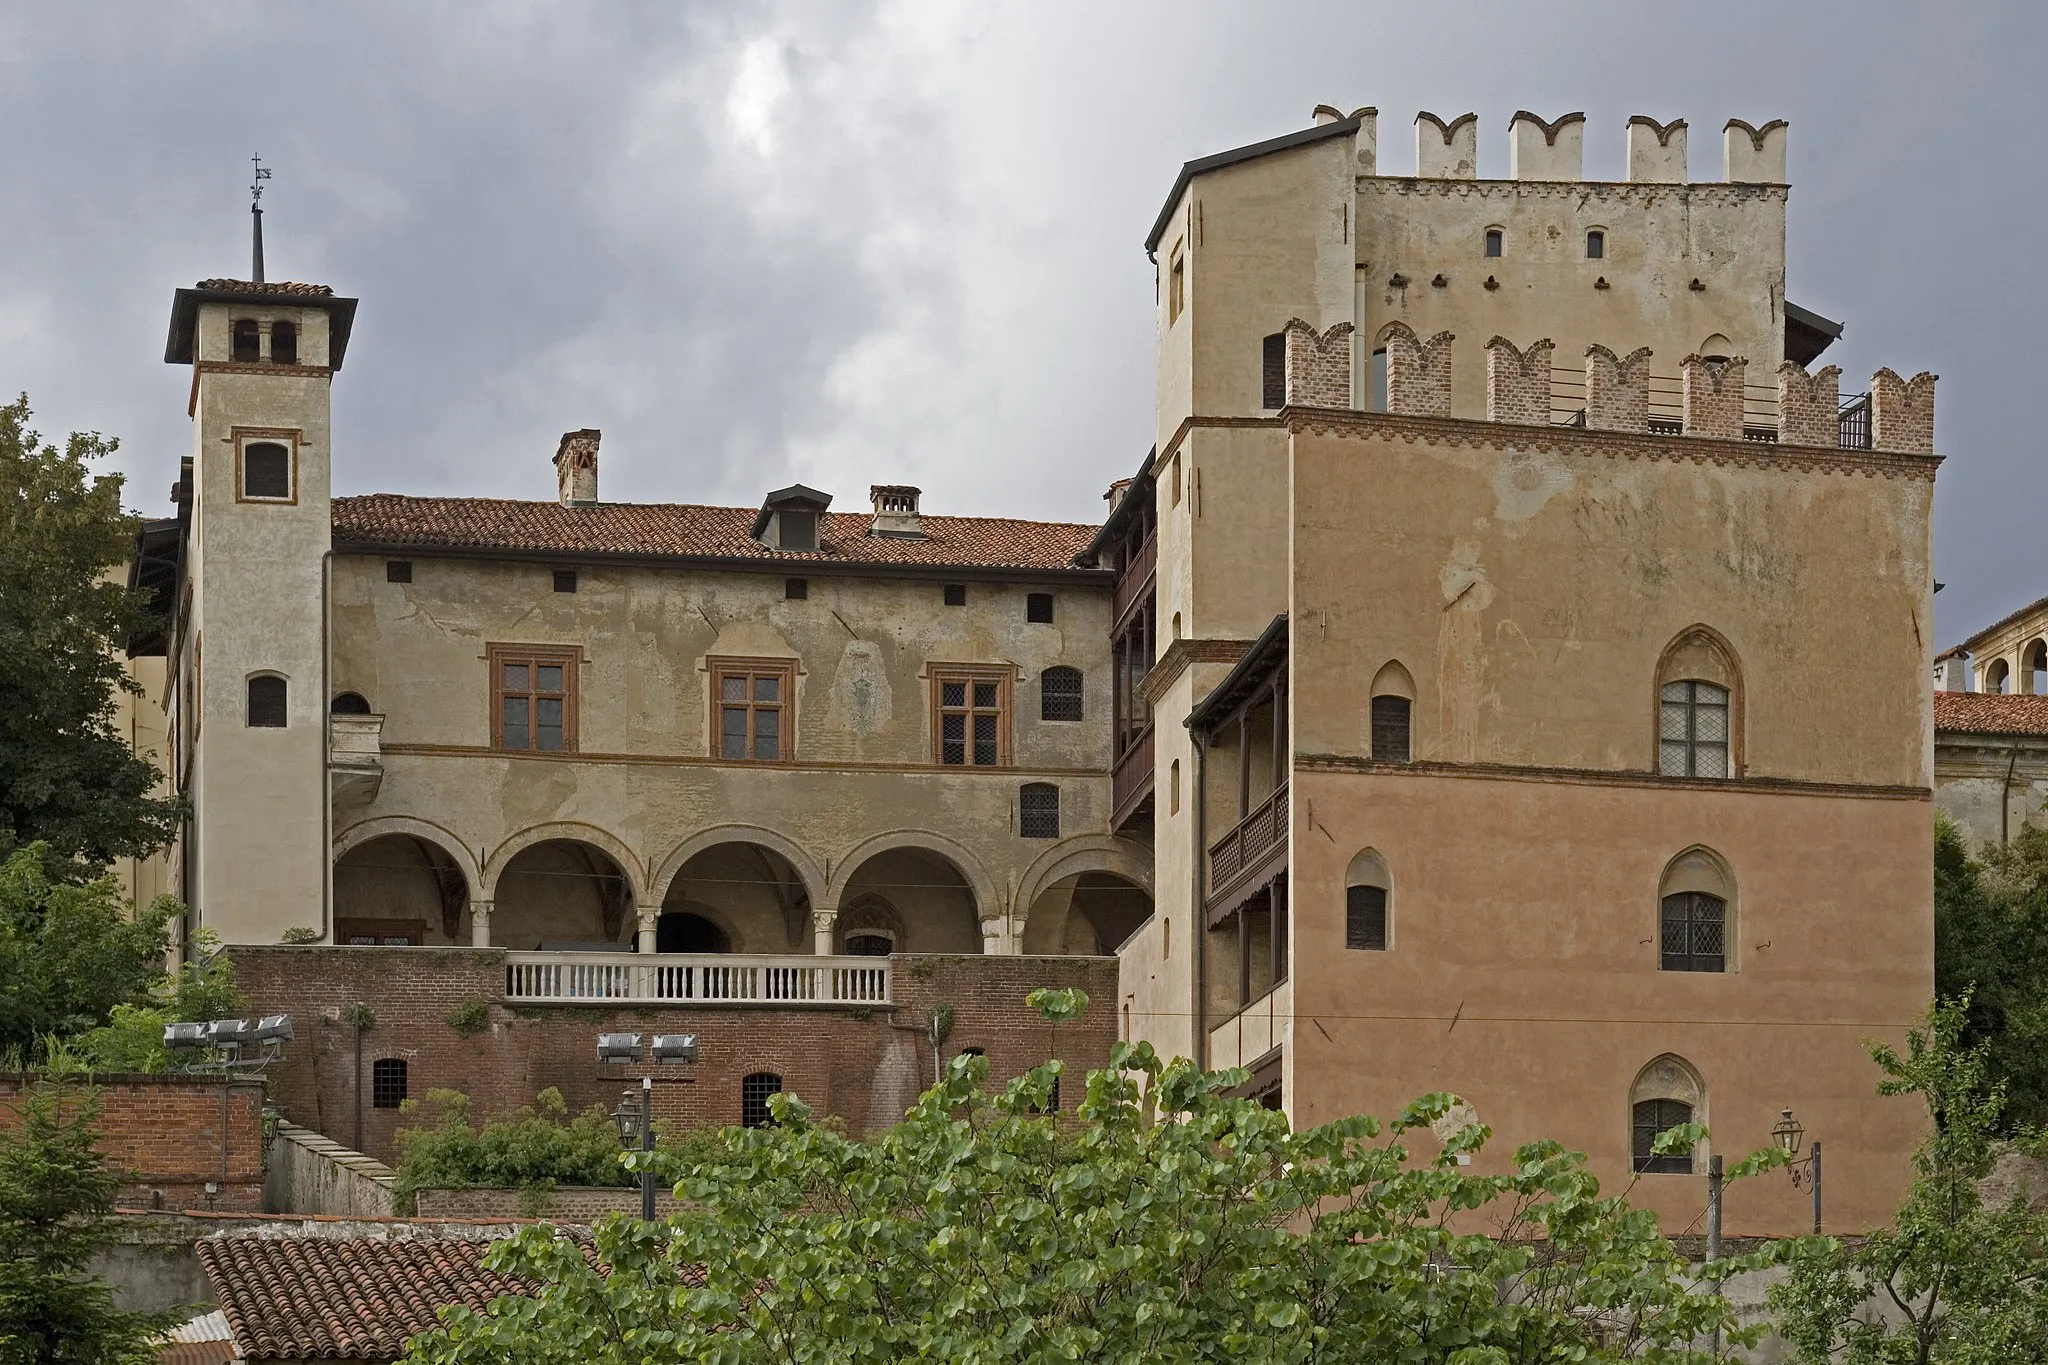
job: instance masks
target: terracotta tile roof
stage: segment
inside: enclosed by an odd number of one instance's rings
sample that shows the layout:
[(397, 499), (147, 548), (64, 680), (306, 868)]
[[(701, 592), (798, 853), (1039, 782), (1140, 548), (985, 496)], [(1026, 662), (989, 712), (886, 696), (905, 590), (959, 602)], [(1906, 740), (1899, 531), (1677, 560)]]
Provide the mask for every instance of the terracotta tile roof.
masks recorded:
[(1934, 696), (1935, 727), (1938, 732), (2048, 736), (2048, 696), (2007, 694), (1936, 692)]
[(438, 1325), (436, 1310), (457, 1303), (480, 1311), (500, 1295), (532, 1293), (533, 1282), (488, 1271), (480, 1264), (492, 1243), (478, 1238), (426, 1238), (410, 1240), (234, 1237), (200, 1239), (195, 1250), (220, 1304), (242, 1359), (399, 1359), (412, 1336)]
[(821, 549), (814, 552), (773, 551), (748, 536), (757, 509), (678, 504), (603, 504), (567, 507), (555, 502), (376, 494), (333, 499), (333, 525), (336, 547), (363, 546), (609, 555), (697, 557), (782, 563), (827, 562), (909, 566), (1066, 570), (1095, 535), (1095, 526), (995, 518), (923, 516), (924, 541), (870, 536), (867, 513), (826, 513), (821, 519)]
[(331, 286), (292, 282), (255, 282), (221, 278), (200, 280), (195, 287), (204, 291), (262, 296), (278, 295), (304, 297), (331, 297), (334, 292)]

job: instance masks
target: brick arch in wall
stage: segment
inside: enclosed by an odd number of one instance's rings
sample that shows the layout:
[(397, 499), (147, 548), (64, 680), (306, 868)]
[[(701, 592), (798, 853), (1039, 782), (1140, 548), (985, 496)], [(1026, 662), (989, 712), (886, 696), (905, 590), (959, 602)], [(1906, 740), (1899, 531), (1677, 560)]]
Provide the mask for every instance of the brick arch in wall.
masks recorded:
[(647, 882), (652, 892), (663, 895), (691, 858), (722, 844), (734, 843), (759, 845), (772, 851), (785, 860), (797, 874), (813, 907), (824, 904), (819, 895), (827, 880), (823, 869), (809, 851), (794, 840), (767, 827), (736, 823), (711, 827), (691, 835), (661, 860)]
[(507, 838), (490, 855), (484, 864), (483, 877), (486, 898), (495, 902), (500, 881), (507, 866), (519, 853), (540, 843), (561, 841), (586, 844), (606, 854), (616, 865), (628, 884), (636, 904), (645, 902), (646, 894), (642, 863), (622, 841), (598, 827), (579, 822), (550, 822), (523, 830)]

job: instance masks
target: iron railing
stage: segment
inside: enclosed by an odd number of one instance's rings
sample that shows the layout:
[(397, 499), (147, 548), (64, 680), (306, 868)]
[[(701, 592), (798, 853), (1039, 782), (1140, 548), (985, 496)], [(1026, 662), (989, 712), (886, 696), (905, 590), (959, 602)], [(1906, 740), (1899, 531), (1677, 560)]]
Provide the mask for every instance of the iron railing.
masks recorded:
[(1838, 447), (1844, 449), (1868, 450), (1872, 448), (1871, 396), (1866, 392), (1843, 399), (1837, 411)]
[(506, 995), (508, 999), (559, 1003), (621, 1001), (673, 1004), (768, 1004), (792, 1006), (869, 1005), (890, 1003), (890, 966), (888, 960), (870, 957), (700, 954), (648, 954), (562, 951), (506, 953)]

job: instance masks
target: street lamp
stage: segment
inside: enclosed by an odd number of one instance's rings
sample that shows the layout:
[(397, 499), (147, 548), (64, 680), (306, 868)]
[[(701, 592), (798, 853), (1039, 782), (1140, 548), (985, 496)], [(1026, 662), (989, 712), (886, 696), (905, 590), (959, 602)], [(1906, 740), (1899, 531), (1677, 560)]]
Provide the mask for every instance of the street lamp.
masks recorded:
[(1822, 1227), (1821, 1143), (1817, 1140), (1812, 1143), (1807, 1157), (1796, 1157), (1805, 1132), (1790, 1108), (1785, 1108), (1771, 1132), (1774, 1142), (1788, 1156), (1788, 1172), (1794, 1189), (1810, 1184), (1813, 1212), (1812, 1227), (1815, 1235), (1820, 1235)]
[[(641, 1152), (652, 1154), (655, 1145), (652, 1124), (652, 1075), (642, 1075), (639, 1095), (627, 1091), (611, 1114), (623, 1149), (631, 1150), (636, 1128)], [(697, 1060), (697, 1037), (693, 1034), (655, 1034), (649, 1052), (651, 1061), (656, 1064), (693, 1063)], [(597, 1043), (597, 1058), (600, 1063), (629, 1065), (640, 1060), (643, 1035), (636, 1033), (600, 1033)], [(641, 1173), (642, 1219), (651, 1222), (655, 1216), (655, 1177), (651, 1157)]]

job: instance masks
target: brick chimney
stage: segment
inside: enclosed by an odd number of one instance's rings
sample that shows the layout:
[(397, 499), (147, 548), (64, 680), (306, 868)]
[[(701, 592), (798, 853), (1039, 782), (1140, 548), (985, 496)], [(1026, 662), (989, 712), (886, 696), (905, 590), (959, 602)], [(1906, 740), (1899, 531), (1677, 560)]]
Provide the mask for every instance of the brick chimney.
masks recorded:
[(560, 502), (564, 506), (593, 505), (598, 501), (597, 457), (601, 434), (600, 430), (587, 428), (566, 433), (562, 436), (554, 462), (557, 469)]
[(925, 539), (919, 508), (921, 490), (915, 486), (897, 485), (875, 485), (870, 488), (873, 510), (869, 534), (874, 536), (903, 539)]

